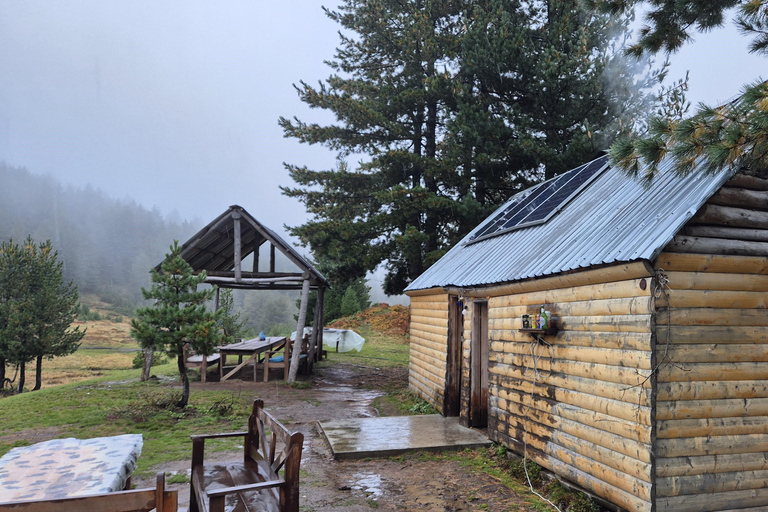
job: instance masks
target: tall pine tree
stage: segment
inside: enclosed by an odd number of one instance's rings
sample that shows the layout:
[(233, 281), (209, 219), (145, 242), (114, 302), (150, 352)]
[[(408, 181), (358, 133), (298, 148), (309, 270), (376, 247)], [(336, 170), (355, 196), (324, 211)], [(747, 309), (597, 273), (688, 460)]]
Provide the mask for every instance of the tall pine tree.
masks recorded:
[[(584, 11), (576, 0), (520, 1), (482, 0), (478, 2), (427, 0), (347, 0), (335, 11), (326, 12), (346, 30), (331, 66), (336, 73), (316, 87), (303, 83), (298, 88), (302, 102), (334, 112), (339, 123), (325, 126), (280, 118), (285, 134), (307, 143), (320, 143), (339, 153), (339, 167), (320, 172), (289, 164), (289, 173), (299, 187), (282, 189), (286, 195), (302, 199), (313, 219), (291, 230), (319, 256), (335, 260), (339, 278), (360, 277), (386, 260), (385, 292), (399, 293), (500, 202), (533, 183), (574, 167), (605, 149), (619, 123), (630, 129), (648, 101), (642, 91), (646, 83), (634, 83), (636, 70), (620, 66), (619, 35), (628, 20)], [(364, 154), (354, 170), (342, 159)], [(605, 70), (614, 69), (616, 75), (606, 80)]]

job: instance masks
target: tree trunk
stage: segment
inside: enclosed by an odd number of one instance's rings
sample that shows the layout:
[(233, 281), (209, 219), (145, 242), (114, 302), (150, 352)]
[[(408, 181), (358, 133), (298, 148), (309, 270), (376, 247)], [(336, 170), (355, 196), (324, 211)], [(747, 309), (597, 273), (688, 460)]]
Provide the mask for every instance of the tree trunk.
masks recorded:
[(23, 362), (21, 363), (20, 364), (19, 381), (17, 391), (19, 393), (23, 393), (25, 382), (25, 363)]
[(32, 391), (41, 390), (41, 384), (42, 362), (43, 358), (42, 354), (37, 356), (36, 365), (35, 385)]
[(187, 371), (184, 361), (183, 353), (179, 353), (177, 356), (177, 363), (181, 379), (182, 385), (182, 397), (177, 406), (184, 408), (188, 403), (190, 391), (190, 387), (189, 382)]
[(1, 357), (0, 358), (0, 391), (1, 391), (5, 389), (6, 370), (6, 362), (5, 358)]
[(151, 371), (151, 367), (153, 358), (153, 349), (144, 349), (144, 360), (142, 370), (141, 381), (145, 382), (149, 379)]

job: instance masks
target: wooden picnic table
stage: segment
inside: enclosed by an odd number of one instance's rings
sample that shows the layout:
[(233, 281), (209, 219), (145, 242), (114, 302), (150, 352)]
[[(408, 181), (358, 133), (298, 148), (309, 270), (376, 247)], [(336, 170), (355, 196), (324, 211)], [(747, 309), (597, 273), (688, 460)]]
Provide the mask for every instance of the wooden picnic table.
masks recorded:
[[(266, 337), (265, 340), (254, 338), (237, 343), (219, 347), (220, 363), (220, 381), (226, 380), (248, 364), (253, 362), (254, 370), (254, 381), (256, 381), (256, 369), (259, 362), (259, 357), (267, 352), (277, 350), (286, 344), (286, 337)], [(224, 372), (227, 356), (239, 356), (238, 365), (226, 374)], [(243, 356), (248, 356), (248, 359), (243, 360)]]

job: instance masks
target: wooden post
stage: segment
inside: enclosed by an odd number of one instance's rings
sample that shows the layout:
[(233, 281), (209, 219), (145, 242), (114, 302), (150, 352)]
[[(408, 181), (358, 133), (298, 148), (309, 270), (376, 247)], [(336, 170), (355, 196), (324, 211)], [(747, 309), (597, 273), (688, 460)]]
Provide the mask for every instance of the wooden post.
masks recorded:
[(252, 272), (254, 273), (258, 273), (259, 271), (259, 259), (260, 245), (255, 245), (254, 249), (253, 250), (253, 263)]
[(241, 244), (240, 215), (238, 212), (233, 212), (232, 216), (234, 220), (234, 263), (235, 281), (240, 282), (242, 278), (241, 259)]
[(306, 320), (310, 285), (308, 273), (305, 273), (302, 288), (301, 303), (297, 326), (296, 335), (293, 345), (291, 357), (291, 361), (289, 370), (288, 383), (295, 382), (299, 367), (301, 350), (302, 346), (303, 332)]
[(220, 302), (220, 289), (217, 285), (215, 293), (214, 309), (214, 312), (218, 311)]
[(153, 349), (144, 349), (144, 363), (142, 369), (141, 382), (145, 382), (149, 379), (151, 372), (151, 368), (153, 357)]
[(317, 289), (317, 298), (316, 300), (312, 336), (311, 335), (310, 342), (308, 358), (308, 370), (311, 372), (314, 361), (319, 360), (318, 354), (320, 357), (322, 353), (322, 337), (323, 325), (321, 319), (321, 310), (324, 299), (324, 287), (320, 285)]
[(274, 244), (270, 243), (270, 268), (269, 272), (274, 274), (275, 270), (275, 248)]

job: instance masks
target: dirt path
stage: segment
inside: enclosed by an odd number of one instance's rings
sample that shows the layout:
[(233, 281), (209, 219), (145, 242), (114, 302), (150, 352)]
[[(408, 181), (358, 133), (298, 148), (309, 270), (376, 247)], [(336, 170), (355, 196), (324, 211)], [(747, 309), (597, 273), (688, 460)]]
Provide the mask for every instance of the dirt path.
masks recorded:
[[(373, 406), (374, 398), (385, 394), (380, 390), (407, 383), (407, 369), (378, 369), (338, 364), (331, 367), (316, 367), (312, 389), (293, 389), (271, 383), (254, 383), (246, 381), (229, 381), (204, 385), (264, 397), (267, 409), (290, 428), (304, 433), (305, 439), (301, 470), (301, 510), (307, 512), (367, 511), (371, 510), (394, 511), (413, 510), (434, 512), (486, 510), (503, 512), (532, 510), (524, 500), (490, 477), (472, 472), (451, 461), (435, 461), (425, 457), (414, 456), (356, 461), (334, 461), (326, 441), (318, 432), (315, 422), (323, 420), (391, 415), (395, 411), (377, 411)], [(165, 465), (155, 471), (187, 471), (189, 462), (185, 460)], [(180, 506), (188, 507), (188, 483), (171, 486), (180, 490)], [(240, 452), (212, 454), (217, 460), (238, 460)], [(137, 485), (153, 485), (153, 482), (138, 480)]]

